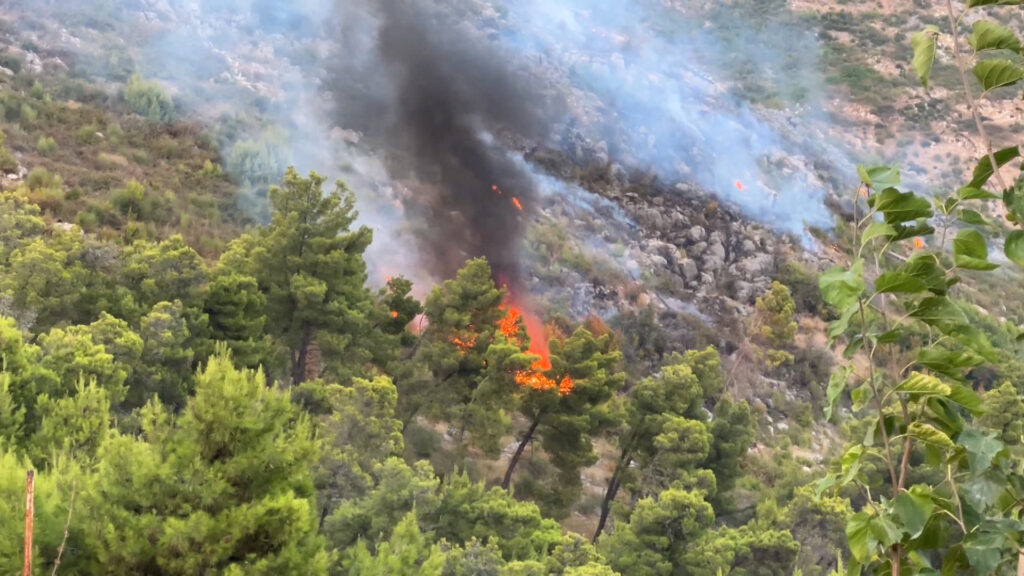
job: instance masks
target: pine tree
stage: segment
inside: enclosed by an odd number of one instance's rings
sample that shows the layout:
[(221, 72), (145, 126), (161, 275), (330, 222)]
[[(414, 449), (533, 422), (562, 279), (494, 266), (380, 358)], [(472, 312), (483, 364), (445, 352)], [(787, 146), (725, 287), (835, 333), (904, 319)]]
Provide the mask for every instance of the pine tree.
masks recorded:
[(267, 328), (289, 351), (289, 372), (291, 384), (296, 385), (306, 379), (308, 357), (314, 341), (320, 341), (329, 335), (337, 335), (332, 353), (340, 355), (347, 346), (360, 346), (359, 335), (368, 329), (366, 317), (373, 304), (370, 294), (365, 287), (366, 266), (362, 256), (372, 239), (370, 228), (350, 229), (357, 216), (354, 195), (340, 182), (327, 195), (322, 191), (325, 178), (313, 172), (304, 179), (291, 167), (285, 175), (283, 186), (270, 189), (270, 200), (273, 212), (271, 224), (261, 231), (252, 255), (255, 275), (266, 298)]

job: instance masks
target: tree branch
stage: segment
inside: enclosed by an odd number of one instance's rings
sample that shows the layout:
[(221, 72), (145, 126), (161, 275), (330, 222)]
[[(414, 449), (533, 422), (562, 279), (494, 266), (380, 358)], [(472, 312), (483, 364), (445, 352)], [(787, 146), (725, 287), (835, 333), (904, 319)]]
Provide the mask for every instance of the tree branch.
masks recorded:
[(951, 0), (946, 0), (946, 5), (954, 51), (954, 57), (961, 79), (964, 92), (964, 97), (976, 125), (980, 137), (984, 143), (994, 176), (1001, 190), (1005, 190), (1007, 186), (1001, 175), (988, 137), (978, 109), (977, 102), (974, 97), (972, 89), (962, 57), (960, 46), (958, 20), (955, 15)]
[(72, 516), (76, 492), (77, 483), (73, 480), (71, 493), (69, 501), (67, 518), (64, 527), (63, 537), (57, 551), (57, 554), (51, 574), (51, 576), (55, 576), (60, 565), (62, 556), (69, 534), (69, 529)]

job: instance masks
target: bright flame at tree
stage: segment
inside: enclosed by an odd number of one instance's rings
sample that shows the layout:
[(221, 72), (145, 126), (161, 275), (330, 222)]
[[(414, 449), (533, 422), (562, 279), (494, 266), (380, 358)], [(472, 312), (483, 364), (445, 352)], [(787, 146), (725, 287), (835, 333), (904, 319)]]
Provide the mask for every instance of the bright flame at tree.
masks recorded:
[(518, 308), (511, 305), (506, 305), (507, 313), (505, 317), (499, 321), (499, 330), (510, 339), (518, 341), (519, 323), (521, 319), (530, 338), (530, 353), (539, 356), (529, 370), (519, 371), (515, 374), (515, 379), (518, 385), (542, 391), (557, 387), (560, 395), (567, 395), (572, 391), (574, 384), (573, 380), (567, 375), (557, 382), (543, 373), (552, 369), (545, 331), (540, 319), (530, 313), (525, 314)]

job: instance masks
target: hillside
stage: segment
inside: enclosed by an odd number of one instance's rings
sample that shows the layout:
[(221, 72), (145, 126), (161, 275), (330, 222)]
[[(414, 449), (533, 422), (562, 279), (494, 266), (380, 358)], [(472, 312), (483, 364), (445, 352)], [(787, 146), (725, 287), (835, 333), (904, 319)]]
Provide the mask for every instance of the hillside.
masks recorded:
[[(1017, 82), (965, 97), (952, 51), (946, 5), (897, 2), (570, 0), (352, 0), (113, 0), (87, 5), (63, 0), (0, 0), (0, 469), (0, 574), (23, 566), (25, 472), (35, 470), (34, 573), (109, 574), (821, 575), (872, 569), (904, 573), (1014, 573), (1023, 399), (1023, 240), (1018, 235), (1016, 148), (999, 152), (1000, 171), (975, 167), (991, 151), (1015, 144), (1021, 103)], [(984, 19), (995, 19), (1012, 36), (1024, 23), (1018, 10), (995, 5), (965, 11), (960, 47)], [(927, 90), (918, 78), (910, 37), (932, 24), (941, 28)], [(1019, 66), (1021, 47), (992, 27), (993, 52), (979, 56)], [(977, 106), (989, 143), (980, 137), (971, 106)]]

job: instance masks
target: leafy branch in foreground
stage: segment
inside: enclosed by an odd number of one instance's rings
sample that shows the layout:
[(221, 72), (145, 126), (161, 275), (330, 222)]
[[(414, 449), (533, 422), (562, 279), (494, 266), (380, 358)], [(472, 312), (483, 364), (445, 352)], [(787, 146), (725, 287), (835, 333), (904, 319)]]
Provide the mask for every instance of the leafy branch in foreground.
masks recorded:
[[(1017, 145), (993, 152), (977, 104), (996, 90), (1024, 80), (1024, 68), (1017, 64), (1023, 45), (1007, 27), (984, 19), (974, 23), (968, 43), (973, 51), (973, 74), (982, 90), (976, 100), (958, 30), (965, 13), (983, 4), (1020, 5), (1020, 1), (969, 0), (964, 12), (957, 15), (947, 0), (952, 46), (969, 109), (987, 150), (978, 163), (968, 184), (951, 194), (930, 199), (900, 189), (900, 172), (892, 166), (859, 167), (862, 188), (853, 201), (853, 235), (855, 254), (848, 266), (834, 268), (819, 279), (824, 299), (840, 312), (828, 329), (831, 342), (841, 341), (845, 363), (835, 371), (828, 386), (826, 416), (832, 417), (843, 394), (848, 390), (853, 413), (867, 417), (863, 437), (851, 443), (830, 473), (817, 484), (818, 495), (830, 490), (859, 491), (860, 510), (849, 519), (846, 529), (850, 555), (846, 573), (937, 574), (974, 574), (1024, 573), (1024, 522), (1024, 477), (1021, 462), (997, 434), (987, 432), (977, 418), (983, 411), (982, 399), (966, 382), (971, 369), (997, 361), (994, 346), (973, 323), (954, 294), (964, 272), (978, 278), (1001, 267), (990, 258), (987, 235), (997, 228), (984, 215), (988, 206), (1001, 198), (1010, 230), (1005, 238), (1004, 251), (1009, 260), (1024, 266), (1024, 193), (1016, 186), (1008, 186), (999, 170), (1021, 156)], [(915, 70), (926, 88), (943, 31), (929, 26), (912, 37)], [(951, 255), (946, 251), (951, 236)]]

